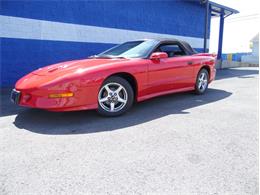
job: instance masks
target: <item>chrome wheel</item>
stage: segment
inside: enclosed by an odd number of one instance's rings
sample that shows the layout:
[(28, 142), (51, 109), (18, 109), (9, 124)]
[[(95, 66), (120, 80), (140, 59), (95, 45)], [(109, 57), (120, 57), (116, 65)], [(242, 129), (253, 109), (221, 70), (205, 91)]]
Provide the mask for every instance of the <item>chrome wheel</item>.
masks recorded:
[(126, 104), (128, 99), (128, 95), (126, 90), (125, 87), (118, 83), (108, 83), (102, 87), (99, 92), (98, 99), (99, 104), (102, 108), (108, 112), (117, 112), (121, 110), (125, 107)]
[(207, 88), (208, 82), (208, 77), (206, 73), (205, 72), (201, 72), (200, 76), (199, 74), (198, 83), (198, 89), (202, 92)]

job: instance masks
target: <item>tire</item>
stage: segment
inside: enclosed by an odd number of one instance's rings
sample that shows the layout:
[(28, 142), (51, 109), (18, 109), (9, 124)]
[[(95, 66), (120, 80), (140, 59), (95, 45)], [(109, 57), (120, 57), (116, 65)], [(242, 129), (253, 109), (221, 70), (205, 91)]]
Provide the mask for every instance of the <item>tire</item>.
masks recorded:
[(207, 70), (203, 68), (203, 69), (200, 70), (197, 76), (195, 87), (195, 93), (199, 95), (204, 94), (206, 91), (208, 87), (209, 79), (209, 74)]
[(117, 76), (113, 76), (104, 81), (99, 91), (98, 98), (98, 113), (104, 116), (112, 117), (113, 116), (118, 116), (123, 114), (129, 110), (133, 104), (134, 100), (134, 92), (132, 87), (129, 83), (129, 82), (122, 78)]

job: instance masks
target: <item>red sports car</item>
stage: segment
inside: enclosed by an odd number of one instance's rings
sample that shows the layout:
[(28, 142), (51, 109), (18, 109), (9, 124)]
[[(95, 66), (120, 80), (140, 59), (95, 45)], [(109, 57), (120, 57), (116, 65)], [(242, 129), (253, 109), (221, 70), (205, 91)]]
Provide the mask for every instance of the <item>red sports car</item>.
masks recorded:
[(30, 73), (19, 80), (12, 91), (11, 98), (13, 102), (22, 106), (44, 109), (52, 111), (69, 111), (93, 109), (97, 109), (100, 114), (108, 116), (116, 116), (126, 112), (132, 106), (135, 101), (139, 102), (157, 96), (177, 92), (193, 90), (198, 94), (202, 94), (207, 90), (208, 84), (215, 78), (215, 56), (207, 53), (196, 53), (187, 42), (171, 39), (146, 39), (127, 42), (116, 46), (98, 55), (92, 56), (87, 59), (64, 62), (41, 68)]

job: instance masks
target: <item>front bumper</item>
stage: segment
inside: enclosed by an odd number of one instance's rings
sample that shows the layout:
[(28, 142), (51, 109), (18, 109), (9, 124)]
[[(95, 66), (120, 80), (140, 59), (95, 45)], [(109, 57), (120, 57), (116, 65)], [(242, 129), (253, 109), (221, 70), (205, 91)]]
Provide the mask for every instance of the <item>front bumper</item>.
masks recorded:
[[(25, 107), (36, 108), (54, 111), (72, 111), (76, 110), (97, 109), (97, 102), (96, 100), (98, 89), (97, 87), (91, 86), (92, 87), (87, 87), (83, 89), (79, 89), (73, 92), (73, 96), (60, 97), (50, 98), (49, 95), (52, 94), (61, 94), (68, 93), (68, 90), (53, 90), (41, 88), (42, 89), (22, 89), (16, 88), (12, 90), (10, 100), (15, 104)], [(87, 96), (88, 93), (92, 94)]]

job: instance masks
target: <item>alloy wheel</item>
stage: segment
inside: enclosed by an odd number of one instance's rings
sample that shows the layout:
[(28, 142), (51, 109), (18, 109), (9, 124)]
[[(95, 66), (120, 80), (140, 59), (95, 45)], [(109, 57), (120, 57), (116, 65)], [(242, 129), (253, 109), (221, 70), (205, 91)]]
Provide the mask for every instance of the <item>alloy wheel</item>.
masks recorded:
[(102, 108), (108, 112), (117, 112), (121, 110), (125, 107), (126, 104), (128, 99), (128, 95), (126, 90), (124, 86), (118, 83), (108, 83), (102, 87), (99, 92), (98, 99), (99, 104)]
[(205, 72), (201, 72), (200, 76), (199, 74), (198, 83), (198, 89), (203, 92), (207, 87), (208, 83), (208, 77), (206, 73)]

